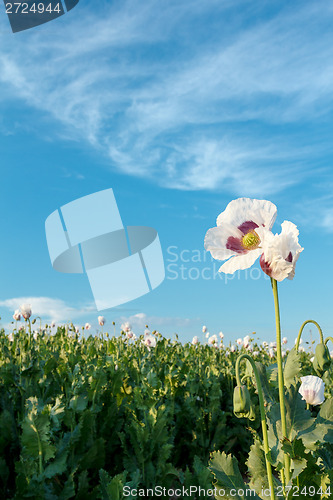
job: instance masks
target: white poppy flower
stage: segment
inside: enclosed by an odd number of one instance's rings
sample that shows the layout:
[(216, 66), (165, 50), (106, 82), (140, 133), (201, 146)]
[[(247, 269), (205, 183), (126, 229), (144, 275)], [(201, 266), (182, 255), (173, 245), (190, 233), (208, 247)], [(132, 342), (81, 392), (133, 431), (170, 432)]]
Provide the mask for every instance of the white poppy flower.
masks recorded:
[(88, 323), (85, 324), (85, 329), (88, 330), (91, 328), (91, 325)]
[(36, 342), (38, 338), (38, 331), (34, 331), (33, 336), (33, 338)]
[(10, 333), (8, 337), (8, 339), (11, 343), (12, 342), (14, 341), (14, 337), (13, 333)]
[(55, 321), (52, 321), (51, 326), (50, 324), (51, 328), (54, 328), (56, 325)]
[(283, 337), (282, 342), (283, 344), (287, 344), (288, 341), (286, 337)]
[(218, 340), (217, 336), (215, 335), (211, 335), (213, 336), (209, 337), (208, 342), (208, 344), (212, 345), (217, 344)]
[(231, 352), (235, 352), (236, 348), (233, 344), (230, 349)]
[(285, 350), (282, 350), (282, 357), (285, 357), (287, 353), (286, 352)]
[(20, 321), (21, 317), (21, 315), (20, 310), (15, 310), (13, 317), (14, 320), (16, 321)]
[(263, 341), (262, 344), (264, 348), (267, 348), (269, 344), (265, 341)]
[(152, 347), (155, 347), (156, 345), (156, 338), (152, 335), (146, 335), (143, 342), (148, 348)]
[(207, 231), (204, 245), (206, 250), (211, 252), (213, 258), (219, 260), (230, 259), (220, 267), (219, 271), (226, 273), (233, 273), (238, 270), (249, 268), (262, 253), (261, 246), (261, 239), (257, 231), (258, 228), (265, 228), (270, 230), (274, 223), (277, 213), (277, 209), (275, 205), (269, 201), (244, 198), (240, 198), (230, 202), (224, 211), (217, 217), (217, 227), (212, 228)]
[(254, 356), (258, 356), (259, 355), (259, 351), (253, 351), (252, 355)]
[(313, 357), (310, 358), (310, 362), (313, 363), (315, 359), (314, 355)]
[(205, 326), (202, 327), (202, 332), (205, 333), (207, 332), (207, 327)]
[(194, 336), (192, 340), (192, 344), (194, 345), (198, 344), (198, 337), (196, 336)]
[(132, 331), (128, 331), (126, 335), (128, 339), (129, 339), (133, 338), (134, 334)]
[(325, 384), (322, 379), (316, 376), (312, 375), (308, 375), (300, 378), (302, 383), (299, 389), (299, 392), (304, 400), (309, 404), (316, 406), (322, 404), (326, 398), (324, 396)]
[(238, 345), (241, 345), (243, 341), (242, 342), (242, 338), (238, 338), (236, 342), (237, 342)]
[(30, 304), (23, 304), (20, 308), (22, 315), (25, 318), (23, 319), (28, 319), (30, 318), (32, 313), (31, 306)]
[(286, 278), (293, 279), (295, 274), (295, 266), (300, 254), (304, 249), (299, 245), (298, 240), (299, 231), (294, 223), (288, 221), (284, 221), (281, 226), (282, 230), (280, 234), (274, 234), (262, 228), (258, 228), (258, 233), (262, 240), (262, 244), (261, 245), (263, 252), (260, 258), (260, 266), (265, 273), (272, 278), (280, 282)]
[(269, 354), (270, 358), (273, 358), (275, 355), (274, 351), (271, 347), (269, 350)]
[(224, 335), (222, 331), (220, 333), (219, 331), (219, 336), (222, 340), (224, 337)]
[(132, 330), (132, 327), (130, 323), (129, 322), (125, 322), (125, 323), (121, 325), (121, 330), (125, 332), (125, 333)]
[(104, 325), (106, 321), (104, 316), (100, 316), (99, 315), (98, 320), (100, 326), (104, 326)]

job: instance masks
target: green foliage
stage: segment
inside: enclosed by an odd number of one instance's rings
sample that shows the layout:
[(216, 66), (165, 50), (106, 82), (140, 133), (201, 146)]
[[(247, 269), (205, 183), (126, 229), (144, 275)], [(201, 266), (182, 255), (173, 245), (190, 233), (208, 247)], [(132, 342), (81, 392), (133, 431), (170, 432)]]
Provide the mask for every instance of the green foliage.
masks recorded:
[(209, 463), (209, 467), (215, 478), (214, 486), (217, 490), (216, 499), (225, 499), (230, 500), (234, 499), (239, 500), (243, 500), (246, 498), (251, 498), (260, 499), (257, 495), (250, 492), (250, 488), (245, 484), (239, 470), (236, 458), (221, 452), (215, 452), (212, 457)]

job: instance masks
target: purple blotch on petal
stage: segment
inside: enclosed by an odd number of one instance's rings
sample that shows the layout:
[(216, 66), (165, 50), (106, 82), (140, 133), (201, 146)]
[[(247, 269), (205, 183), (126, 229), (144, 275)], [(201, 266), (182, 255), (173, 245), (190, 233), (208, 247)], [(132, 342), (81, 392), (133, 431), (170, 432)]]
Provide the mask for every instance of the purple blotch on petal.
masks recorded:
[(238, 227), (239, 230), (243, 232), (244, 235), (253, 230), (259, 227), (255, 222), (251, 221), (245, 221), (239, 226)]
[(286, 259), (285, 258), (286, 261), (291, 263), (292, 261), (292, 254), (290, 251), (289, 253)]
[(263, 253), (260, 258), (260, 265), (264, 273), (265, 273), (269, 276), (271, 276), (272, 272), (272, 268), (271, 270), (269, 263), (265, 261), (265, 257)]
[(246, 248), (245, 250), (242, 244), (241, 239), (236, 238), (236, 237), (231, 236), (227, 238), (226, 248), (237, 253), (247, 253), (247, 252)]

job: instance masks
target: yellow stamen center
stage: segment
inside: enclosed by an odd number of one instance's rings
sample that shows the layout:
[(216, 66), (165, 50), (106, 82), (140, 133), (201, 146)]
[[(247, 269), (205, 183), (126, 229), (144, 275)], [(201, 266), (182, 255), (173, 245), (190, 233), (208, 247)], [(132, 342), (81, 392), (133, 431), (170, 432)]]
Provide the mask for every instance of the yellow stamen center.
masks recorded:
[(260, 239), (257, 233), (254, 230), (249, 232), (242, 237), (242, 244), (245, 249), (250, 249), (252, 250), (258, 248), (258, 247), (260, 243)]

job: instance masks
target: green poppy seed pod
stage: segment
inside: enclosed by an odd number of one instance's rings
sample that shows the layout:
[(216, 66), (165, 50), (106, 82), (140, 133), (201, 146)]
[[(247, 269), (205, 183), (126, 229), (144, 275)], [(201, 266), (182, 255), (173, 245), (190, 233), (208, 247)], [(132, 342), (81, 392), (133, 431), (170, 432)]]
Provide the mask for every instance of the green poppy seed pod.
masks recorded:
[(327, 347), (324, 343), (321, 343), (317, 345), (315, 352), (315, 359), (313, 363), (314, 368), (317, 373), (321, 375), (330, 368), (331, 360), (330, 354)]
[(251, 401), (249, 392), (246, 386), (242, 385), (243, 386), (236, 386), (234, 390), (233, 401), (233, 407), (235, 416), (239, 418), (246, 418), (249, 416), (251, 409)]

